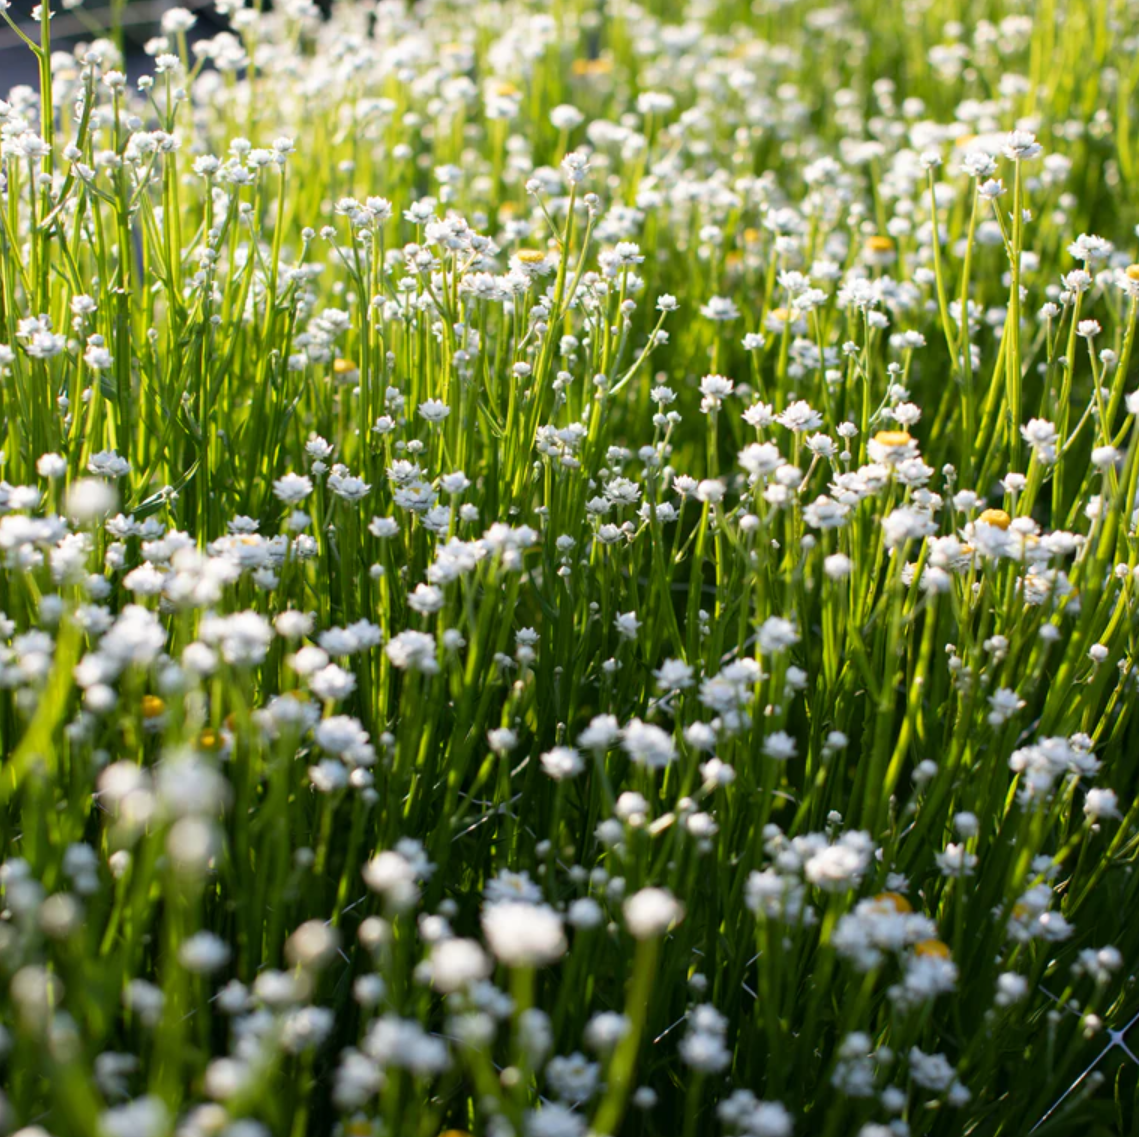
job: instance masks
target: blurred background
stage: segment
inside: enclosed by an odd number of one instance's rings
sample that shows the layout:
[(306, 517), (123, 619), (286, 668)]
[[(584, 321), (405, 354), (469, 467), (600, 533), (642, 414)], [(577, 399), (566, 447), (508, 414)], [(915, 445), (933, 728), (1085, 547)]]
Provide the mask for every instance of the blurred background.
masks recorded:
[[(113, 4), (110, 0), (86, 0), (82, 7), (66, 10), (60, 0), (53, 0), (52, 47), (67, 51), (79, 41), (88, 41), (107, 35), (112, 23), (113, 11), (118, 11), (122, 29), (122, 43), (129, 77), (133, 79), (147, 70), (143, 46), (149, 38), (159, 34), (159, 22), (164, 11), (178, 5), (198, 12), (198, 24), (189, 35), (191, 39), (215, 34), (223, 26), (215, 14), (211, 0), (122, 0)], [(0, 99), (11, 87), (21, 84), (36, 85), (37, 72), (34, 58), (12, 29), (0, 19)], [(38, 25), (30, 18), (36, 0), (13, 0), (8, 14), (30, 38), (38, 40)]]

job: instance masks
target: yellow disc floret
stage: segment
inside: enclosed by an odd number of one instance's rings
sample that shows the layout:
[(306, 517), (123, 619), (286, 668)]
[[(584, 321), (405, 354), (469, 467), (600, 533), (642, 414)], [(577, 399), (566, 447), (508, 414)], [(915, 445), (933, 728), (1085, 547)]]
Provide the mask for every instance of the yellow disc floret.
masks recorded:
[(886, 430), (877, 432), (874, 437), (874, 441), (880, 445), (887, 448), (906, 447), (913, 441), (912, 436), (905, 430)]
[(897, 891), (886, 891), (876, 895), (873, 900), (879, 904), (892, 907), (894, 911), (900, 914), (909, 914), (913, 912), (912, 906), (906, 897)]
[(143, 717), (149, 719), (157, 718), (165, 712), (166, 706), (163, 699), (154, 695), (144, 695), (141, 701), (141, 712)]
[(928, 939), (915, 944), (914, 953), (919, 956), (947, 959), (951, 957), (950, 948), (942, 941), (938, 939)]
[(983, 511), (978, 519), (980, 522), (1002, 530), (1007, 530), (1011, 523), (1011, 517), (1005, 510), (997, 508), (990, 508)]

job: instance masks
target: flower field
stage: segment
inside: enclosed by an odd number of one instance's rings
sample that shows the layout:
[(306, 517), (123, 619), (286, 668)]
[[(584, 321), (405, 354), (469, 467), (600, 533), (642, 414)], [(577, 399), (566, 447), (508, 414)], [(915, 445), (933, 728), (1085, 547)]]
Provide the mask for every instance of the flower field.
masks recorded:
[(154, 34), (128, 52), (131, 2), (92, 12), (62, 0), (90, 34), (58, 42), (44, 8), (0, 1), (0, 14), (39, 72), (36, 86), (0, 84), (0, 1129), (30, 1137), (1093, 1137), (1139, 1133), (1139, 422), (1139, 38), (1136, 0), (647, 0), (394, 0), (156, 9)]

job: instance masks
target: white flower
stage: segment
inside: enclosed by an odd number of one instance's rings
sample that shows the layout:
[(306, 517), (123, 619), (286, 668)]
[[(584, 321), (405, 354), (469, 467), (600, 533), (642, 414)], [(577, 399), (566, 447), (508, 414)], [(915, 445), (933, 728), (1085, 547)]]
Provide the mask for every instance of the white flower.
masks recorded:
[(577, 107), (567, 104), (560, 104), (552, 109), (550, 113), (550, 121), (556, 130), (570, 132), (585, 121), (585, 116)]
[(585, 1036), (586, 1045), (592, 1050), (603, 1053), (610, 1052), (628, 1032), (631, 1024), (625, 1015), (614, 1011), (606, 1011), (595, 1014), (586, 1025)]
[(581, 1053), (575, 1053), (569, 1056), (557, 1056), (550, 1061), (546, 1069), (546, 1076), (556, 1095), (565, 1101), (578, 1105), (589, 1100), (596, 1091), (599, 1081), (600, 1069), (598, 1064), (590, 1062)]
[(564, 746), (558, 746), (542, 754), (540, 761), (543, 769), (554, 781), (559, 781), (567, 780), (576, 776), (584, 770), (584, 760), (575, 748)]
[(694, 683), (694, 672), (692, 667), (682, 660), (674, 659), (668, 659), (663, 662), (660, 668), (653, 672), (659, 691), (673, 691), (689, 689)]
[(802, 433), (817, 430), (823, 423), (823, 417), (802, 399), (791, 403), (781, 412), (775, 416), (775, 421), (787, 429), (797, 433)]
[(329, 664), (312, 675), (309, 680), (309, 687), (318, 698), (327, 701), (337, 701), (345, 699), (355, 690), (356, 680), (354, 675), (335, 664)]
[(918, 540), (936, 532), (936, 527), (929, 516), (909, 507), (900, 507), (892, 511), (882, 522), (885, 543), (888, 548), (895, 548), (912, 540)]
[(722, 501), (726, 493), (726, 488), (722, 482), (714, 479), (704, 479), (699, 482), (696, 488), (695, 496), (698, 501), (711, 504), (717, 504)]
[(995, 726), (1000, 725), (1007, 721), (1026, 705), (1025, 701), (1020, 698), (1015, 691), (1003, 687), (998, 689), (988, 698), (992, 710), (988, 717), (990, 724)]
[(202, 931), (189, 936), (179, 948), (179, 960), (186, 969), (196, 974), (209, 974), (225, 966), (230, 957), (230, 950), (227, 944), (217, 936), (207, 931)]
[(955, 1079), (955, 1071), (943, 1054), (926, 1054), (916, 1047), (912, 1047), (909, 1053), (909, 1068), (912, 1079), (920, 1087), (940, 1093), (948, 1090)]
[(732, 321), (739, 318), (740, 313), (734, 301), (727, 297), (712, 296), (700, 309), (702, 315), (715, 322), (723, 322)]
[(873, 850), (873, 843), (867, 833), (859, 831), (843, 833), (836, 843), (821, 846), (809, 856), (804, 866), (804, 875), (808, 882), (826, 891), (841, 891), (857, 886), (869, 865)]
[(771, 616), (761, 626), (757, 635), (757, 641), (761, 651), (765, 653), (775, 653), (785, 650), (799, 642), (800, 637), (793, 622), (783, 617)]
[(731, 394), (734, 388), (734, 381), (721, 375), (706, 375), (700, 382), (700, 390), (703, 397), (701, 405), (701, 409), (705, 414), (712, 410), (718, 410), (722, 405), (723, 400)]
[(1004, 972), (997, 978), (997, 991), (995, 1002), (997, 1006), (1006, 1007), (1020, 1001), (1026, 997), (1029, 991), (1029, 985), (1024, 976), (1014, 972)]
[(667, 732), (652, 724), (646, 723), (635, 717), (623, 729), (621, 739), (623, 748), (635, 764), (644, 766), (650, 769), (662, 769), (675, 760), (677, 754), (675, 741)]
[(548, 906), (517, 901), (504, 901), (487, 906), (482, 915), (483, 932), (493, 953), (499, 961), (511, 967), (538, 967), (553, 963), (565, 953), (567, 945), (560, 915)]
[(773, 473), (784, 465), (784, 460), (775, 444), (769, 443), (751, 443), (738, 454), (738, 462), (749, 474), (756, 478), (765, 477)]
[(1116, 818), (1120, 817), (1117, 794), (1111, 789), (1092, 788), (1087, 791), (1084, 807), (1085, 814), (1089, 819), (1098, 820)]
[(1008, 135), (1002, 148), (1004, 154), (1009, 160), (1019, 161), (1029, 159), (1037, 156), (1043, 152), (1043, 147), (1037, 142), (1034, 134), (1026, 131), (1013, 131)]
[(443, 590), (433, 585), (420, 583), (407, 599), (408, 605), (412, 610), (425, 615), (437, 612), (444, 606), (445, 600)]
[(372, 487), (361, 478), (354, 476), (333, 472), (327, 479), (328, 486), (338, 497), (351, 502), (361, 501), (370, 491)]
[(1020, 428), (1022, 436), (1032, 449), (1039, 461), (1046, 464), (1052, 464), (1056, 459), (1056, 447), (1058, 440), (1058, 434), (1053, 424), (1046, 420), (1034, 418)]
[(450, 408), (440, 400), (430, 399), (420, 404), (418, 411), (419, 415), (430, 423), (438, 423), (444, 420), (451, 412)]
[(65, 509), (68, 515), (81, 524), (89, 524), (107, 516), (115, 509), (118, 503), (118, 495), (114, 487), (106, 482), (95, 478), (83, 478), (72, 483), (68, 488), (65, 499)]
[(620, 726), (615, 716), (607, 714), (596, 716), (592, 719), (588, 726), (578, 737), (577, 741), (579, 746), (588, 750), (602, 752), (608, 749), (616, 743), (621, 736)]
[(687, 1034), (680, 1044), (679, 1051), (683, 1061), (699, 1073), (719, 1073), (727, 1068), (731, 1061), (731, 1052), (722, 1038), (709, 1032), (693, 1031)]
[(166, 1137), (171, 1125), (171, 1119), (166, 1106), (161, 1099), (153, 1095), (147, 1095), (107, 1110), (98, 1117), (97, 1131), (105, 1137)]
[(433, 945), (430, 957), (430, 973), (432, 986), (448, 995), (467, 988), (472, 984), (488, 978), (492, 969), (491, 962), (482, 947), (474, 940), (451, 936)]
[(313, 484), (309, 476), (289, 473), (274, 481), (273, 486), (275, 496), (285, 504), (297, 504), (309, 496), (313, 490)]
[(650, 887), (641, 890), (626, 900), (623, 907), (626, 924), (631, 935), (638, 940), (650, 939), (662, 935), (671, 927), (684, 918), (684, 906), (666, 889)]
[(398, 534), (399, 528), (398, 522), (391, 518), (374, 517), (369, 525), (369, 532), (379, 539), (388, 539)]
[(795, 739), (785, 731), (779, 730), (764, 738), (763, 751), (766, 756), (778, 761), (784, 761), (794, 758), (797, 753), (797, 745)]
[(88, 466), (89, 471), (93, 474), (113, 478), (123, 477), (130, 472), (130, 463), (113, 450), (106, 450), (98, 452), (91, 456)]
[(527, 1111), (524, 1123), (525, 1137), (583, 1137), (587, 1128), (587, 1118), (569, 1107), (558, 1103), (544, 1103), (540, 1109)]
[(362, 873), (365, 883), (372, 891), (380, 893), (395, 911), (406, 911), (415, 905), (419, 895), (419, 882), (431, 873), (430, 866), (409, 847), (406, 851), (412, 856), (398, 850), (383, 850), (364, 865)]
[(67, 471), (67, 461), (61, 454), (51, 452), (41, 455), (36, 464), (37, 473), (43, 478), (58, 478), (64, 476)]
[(634, 641), (641, 624), (635, 612), (627, 612), (617, 616), (614, 621), (614, 626), (621, 638)]
[(967, 851), (963, 844), (949, 843), (945, 849), (935, 855), (935, 861), (943, 875), (963, 877), (974, 873), (978, 860), (977, 856)]
[(584, 181), (590, 169), (590, 165), (586, 153), (575, 151), (566, 155), (561, 165), (563, 174), (568, 184), (575, 187)]
[(427, 674), (435, 674), (438, 670), (436, 659), (436, 643), (433, 637), (425, 633), (412, 630), (405, 630), (391, 639), (385, 647), (385, 651), (393, 665), (402, 670), (415, 670)]

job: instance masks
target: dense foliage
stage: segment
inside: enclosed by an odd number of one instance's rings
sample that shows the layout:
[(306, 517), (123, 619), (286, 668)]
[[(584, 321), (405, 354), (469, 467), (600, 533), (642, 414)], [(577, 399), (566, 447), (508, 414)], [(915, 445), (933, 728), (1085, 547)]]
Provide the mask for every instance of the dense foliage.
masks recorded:
[(1137, 1132), (1136, 953), (1139, 384), (1132, 358), (1139, 301), (1135, 5), (1131, 0), (865, 0), (429, 2), (219, 8), (232, 30), (208, 38), (188, 9), (168, 9), (140, 77), (126, 77), (118, 29), (60, 52), (48, 21), (0, 3), (39, 64), (40, 82), (0, 101), (0, 888), (0, 1121), (39, 1137), (438, 1137), (612, 1137), (617, 1134), (872, 1137)]

